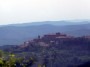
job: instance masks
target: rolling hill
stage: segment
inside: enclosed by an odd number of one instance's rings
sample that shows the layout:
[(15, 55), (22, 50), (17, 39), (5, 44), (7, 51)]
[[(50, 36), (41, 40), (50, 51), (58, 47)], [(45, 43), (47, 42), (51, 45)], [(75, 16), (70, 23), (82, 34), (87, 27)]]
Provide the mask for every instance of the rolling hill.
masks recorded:
[(90, 25), (89, 21), (87, 22), (88, 21), (76, 22), (77, 23), (73, 22), (61, 21), (56, 21), (58, 23), (55, 23), (55, 21), (50, 21), (51, 22), (48, 21), (46, 22), (37, 22), (33, 23), (19, 24), (2, 26), (0, 28), (0, 45), (18, 45), (23, 43), (24, 41), (29, 40), (35, 38), (39, 35), (41, 35), (41, 36), (45, 34), (49, 34), (52, 33), (50, 34), (58, 32), (65, 33), (69, 35), (77, 36), (90, 35)]

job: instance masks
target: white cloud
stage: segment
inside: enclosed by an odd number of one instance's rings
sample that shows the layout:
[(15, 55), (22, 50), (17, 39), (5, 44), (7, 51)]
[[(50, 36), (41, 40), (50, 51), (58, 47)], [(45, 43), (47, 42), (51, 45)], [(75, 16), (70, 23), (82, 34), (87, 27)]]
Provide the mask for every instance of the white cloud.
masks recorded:
[(4, 24), (15, 23), (30, 22), (35, 21), (40, 21), (55, 20), (61, 20), (65, 19), (63, 20), (74, 19), (90, 19), (90, 12), (89, 14), (90, 10), (90, 0), (0, 0), (0, 24)]

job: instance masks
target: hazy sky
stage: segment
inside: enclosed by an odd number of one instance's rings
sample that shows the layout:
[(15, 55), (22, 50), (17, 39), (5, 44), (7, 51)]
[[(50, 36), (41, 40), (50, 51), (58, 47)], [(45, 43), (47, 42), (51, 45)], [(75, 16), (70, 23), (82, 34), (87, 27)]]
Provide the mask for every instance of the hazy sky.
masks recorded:
[(0, 25), (5, 24), (21, 23), (29, 22), (40, 21), (60, 20), (65, 20), (80, 19), (90, 19), (90, 0), (0, 0)]

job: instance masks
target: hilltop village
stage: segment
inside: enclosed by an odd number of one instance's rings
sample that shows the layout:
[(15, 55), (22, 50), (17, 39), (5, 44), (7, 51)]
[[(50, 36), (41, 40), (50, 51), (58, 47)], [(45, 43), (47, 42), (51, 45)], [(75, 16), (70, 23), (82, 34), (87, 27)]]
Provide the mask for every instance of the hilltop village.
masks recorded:
[[(13, 53), (16, 54), (16, 57), (24, 57), (24, 59), (29, 60), (27, 59), (31, 57), (34, 58), (34, 62), (33, 66), (30, 67), (38, 67), (38, 65), (41, 65), (43, 67), (43, 66), (48, 67), (76, 67), (81, 64), (86, 63), (84, 62), (90, 61), (90, 36), (86, 36), (78, 37), (71, 36), (64, 34), (58, 33), (54, 33), (56, 34), (49, 34), (42, 36), (38, 35), (38, 37), (34, 39), (23, 42), (25, 43), (22, 43), (24, 44), (11, 46), (8, 48), (2, 50), (9, 53)], [(85, 67), (87, 67), (86, 65)]]
[(45, 35), (42, 37), (38, 35), (38, 38), (28, 41), (24, 42), (24, 44), (19, 46), (22, 48), (29, 46), (33, 44), (37, 44), (41, 46), (47, 47), (53, 44), (78, 44), (76, 45), (80, 44), (84, 45), (82, 44), (90, 44), (90, 36), (85, 36), (79, 37), (69, 36), (65, 34), (58, 33), (54, 34), (49, 34)]

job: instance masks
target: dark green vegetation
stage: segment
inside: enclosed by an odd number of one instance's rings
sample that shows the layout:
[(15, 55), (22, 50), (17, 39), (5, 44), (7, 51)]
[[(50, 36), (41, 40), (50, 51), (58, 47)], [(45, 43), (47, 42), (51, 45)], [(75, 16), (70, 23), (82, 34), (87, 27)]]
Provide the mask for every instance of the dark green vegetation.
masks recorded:
[(19, 57), (15, 54), (6, 52), (4, 52), (0, 50), (0, 67), (31, 67), (35, 62), (35, 60), (31, 57), (27, 58), (23, 57)]
[(33, 43), (35, 44), (32, 44), (27, 47), (22, 48), (19, 46), (15, 46), (11, 48), (11, 47), (4, 50), (6, 53), (6, 51), (10, 53), (14, 53), (16, 57), (20, 57), (20, 58), (24, 57), (27, 62), (29, 57), (30, 59), (30, 57), (34, 59), (34, 63), (32, 64), (33, 65), (28, 67), (78, 67), (78, 65), (81, 65), (89, 61), (90, 61), (90, 44), (66, 44), (68, 43), (64, 44), (66, 43), (62, 44), (50, 44), (50, 46), (46, 47), (45, 46), (41, 46), (37, 43)]

